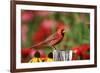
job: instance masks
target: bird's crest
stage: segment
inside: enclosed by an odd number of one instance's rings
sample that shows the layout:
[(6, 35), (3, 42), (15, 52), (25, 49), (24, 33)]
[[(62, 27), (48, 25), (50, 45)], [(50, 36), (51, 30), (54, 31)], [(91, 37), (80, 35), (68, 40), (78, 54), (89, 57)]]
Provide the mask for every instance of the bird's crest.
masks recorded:
[(64, 23), (60, 22), (57, 24), (57, 29), (64, 29), (65, 26)]

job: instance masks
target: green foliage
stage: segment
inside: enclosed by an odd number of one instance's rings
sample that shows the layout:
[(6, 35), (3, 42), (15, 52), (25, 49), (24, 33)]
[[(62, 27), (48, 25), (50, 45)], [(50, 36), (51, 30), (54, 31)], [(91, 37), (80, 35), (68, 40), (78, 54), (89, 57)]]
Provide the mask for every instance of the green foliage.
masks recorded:
[(28, 26), (29, 30), (27, 34), (27, 38), (28, 38), (26, 43), (26, 47), (28, 47), (32, 46), (33, 42), (32, 41), (32, 35), (39, 29), (37, 29), (39, 25), (41, 20), (42, 20), (42, 17), (38, 17), (40, 16), (37, 17), (32, 21), (29, 23), (29, 28)]
[(84, 15), (84, 19), (87, 19), (85, 21), (80, 18), (79, 16), (81, 16), (81, 13), (66, 13), (66, 15), (61, 14), (63, 15), (60, 14), (57, 18), (58, 18), (62, 21), (66, 23), (64, 24), (69, 24), (70, 28), (71, 27), (69, 32), (67, 33), (65, 37), (66, 37), (69, 39), (62, 44), (66, 43), (64, 44), (66, 45), (70, 48), (76, 45), (85, 44), (83, 43), (88, 43), (89, 45), (90, 41), (90, 31), (89, 24), (86, 23), (87, 21), (89, 23), (89, 18), (90, 20), (89, 14), (82, 14)]
[[(66, 39), (61, 42), (61, 43), (56, 46), (62, 48), (64, 47), (61, 45), (65, 45), (69, 48), (74, 47), (72, 46), (79, 45), (84, 43), (88, 43), (89, 45), (90, 41), (90, 24), (89, 26), (90, 19), (90, 15), (86, 13), (78, 13), (64, 12), (65, 13), (60, 12), (56, 12), (53, 14), (45, 17), (47, 18), (48, 17), (56, 21), (61, 21), (65, 23), (65, 26), (67, 23), (70, 27), (70, 31), (64, 35), (66, 36), (64, 37), (67, 37), (67, 41)], [(40, 16), (36, 16), (38, 17), (35, 17), (35, 19), (28, 23), (28, 26), (29, 30), (27, 34), (27, 39), (28, 37), (26, 44), (25, 48), (26, 47), (31, 47), (33, 43), (32, 39), (32, 35), (37, 31), (41, 21), (44, 19), (42, 18), (46, 18), (44, 17)], [(49, 52), (51, 51), (50, 48), (46, 47), (45, 50), (47, 54), (49, 50)]]

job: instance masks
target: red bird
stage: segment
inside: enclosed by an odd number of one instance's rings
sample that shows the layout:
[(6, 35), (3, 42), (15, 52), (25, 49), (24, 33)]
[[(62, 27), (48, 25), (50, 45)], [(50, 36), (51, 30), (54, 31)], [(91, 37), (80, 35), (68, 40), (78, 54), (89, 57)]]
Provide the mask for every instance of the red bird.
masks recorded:
[(59, 23), (57, 27), (57, 31), (53, 34), (50, 36), (45, 40), (44, 41), (32, 46), (31, 48), (35, 48), (42, 45), (46, 44), (55, 49), (56, 49), (55, 46), (57, 44), (61, 42), (64, 36), (64, 32), (65, 34), (66, 30), (68, 27), (66, 29), (66, 26), (62, 23)]

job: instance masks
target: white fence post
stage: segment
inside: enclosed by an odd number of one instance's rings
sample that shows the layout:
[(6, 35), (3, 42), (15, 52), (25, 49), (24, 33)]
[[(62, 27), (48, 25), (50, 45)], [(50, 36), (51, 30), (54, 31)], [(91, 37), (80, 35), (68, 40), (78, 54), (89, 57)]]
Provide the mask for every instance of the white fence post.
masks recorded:
[(54, 61), (67, 61), (72, 60), (72, 50), (53, 50), (53, 57)]

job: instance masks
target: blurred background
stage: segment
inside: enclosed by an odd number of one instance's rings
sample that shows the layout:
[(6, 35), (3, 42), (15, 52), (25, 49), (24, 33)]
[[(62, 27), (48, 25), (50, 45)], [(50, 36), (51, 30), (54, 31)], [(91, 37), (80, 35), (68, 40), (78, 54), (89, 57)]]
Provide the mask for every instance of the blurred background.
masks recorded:
[(50, 54), (54, 51), (48, 47), (42, 47), (30, 49), (32, 46), (43, 41), (51, 35), (56, 32), (57, 28), (57, 24), (55, 23), (62, 22), (63, 22), (63, 25), (68, 25), (70, 27), (68, 32), (66, 34), (65, 32), (64, 38), (62, 42), (56, 45), (57, 49), (62, 50), (71, 50), (73, 51), (73, 55), (72, 60), (81, 60), (90, 59), (90, 15), (87, 13), (83, 13), (67, 12), (58, 12), (42, 11), (34, 11), (26, 10), (22, 10), (21, 13), (21, 61), (22, 63), (26, 62), (30, 62), (31, 61), (32, 63), (37, 62), (51, 62), (53, 61), (52, 54)]

